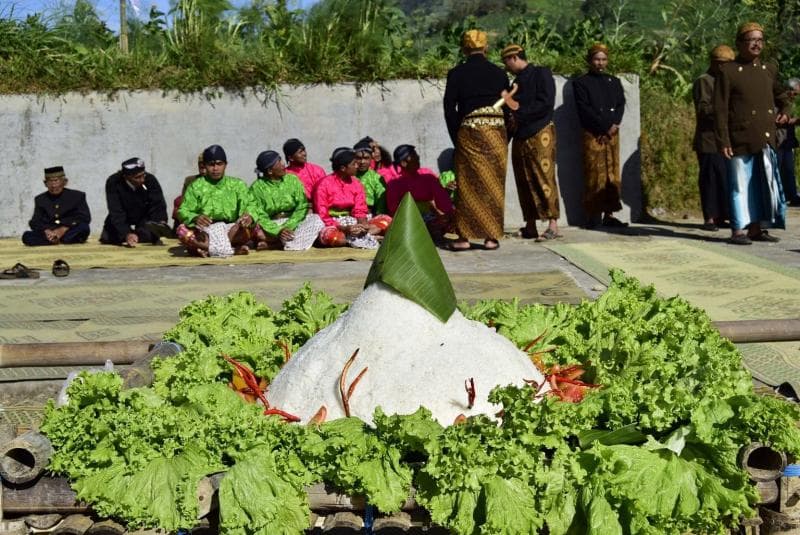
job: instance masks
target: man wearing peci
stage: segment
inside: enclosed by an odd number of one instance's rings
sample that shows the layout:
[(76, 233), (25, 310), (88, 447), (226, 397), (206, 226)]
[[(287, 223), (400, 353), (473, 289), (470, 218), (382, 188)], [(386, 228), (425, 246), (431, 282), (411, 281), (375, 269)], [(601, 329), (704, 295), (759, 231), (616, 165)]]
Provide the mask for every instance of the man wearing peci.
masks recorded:
[(770, 235), (764, 227), (785, 228), (785, 205), (775, 148), (776, 138), (776, 124), (785, 124), (788, 120), (789, 101), (788, 93), (779, 81), (777, 67), (773, 64), (765, 62), (760, 57), (764, 47), (764, 35), (762, 25), (751, 22), (740, 26), (736, 38), (737, 57), (732, 61), (722, 65), (714, 87), (714, 110), (717, 147), (728, 163), (731, 234), (730, 243), (738, 245), (748, 245), (753, 241), (780, 241), (777, 237)]

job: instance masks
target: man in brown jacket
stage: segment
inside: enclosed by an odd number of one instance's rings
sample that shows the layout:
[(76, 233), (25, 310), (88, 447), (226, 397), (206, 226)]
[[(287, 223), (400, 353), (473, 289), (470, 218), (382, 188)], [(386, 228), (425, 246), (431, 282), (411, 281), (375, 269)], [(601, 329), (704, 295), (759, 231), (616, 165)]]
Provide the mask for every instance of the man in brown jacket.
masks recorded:
[(710, 65), (707, 71), (698, 77), (693, 83), (693, 96), (696, 118), (696, 125), (693, 146), (697, 156), (699, 167), (698, 183), (705, 230), (718, 231), (720, 226), (728, 219), (728, 206), (727, 161), (717, 149), (714, 125), (713, 95), (715, 78), (723, 64), (735, 59), (735, 53), (728, 45), (719, 45), (710, 52)]
[(785, 202), (781, 186), (775, 149), (776, 125), (787, 123), (789, 103), (788, 94), (780, 83), (776, 65), (762, 62), (760, 56), (764, 46), (763, 28), (756, 22), (740, 25), (736, 39), (738, 54), (735, 60), (722, 65), (714, 87), (714, 116), (717, 147), (728, 162), (728, 178), (730, 190), (730, 215), (732, 234), (730, 242), (739, 245), (748, 245), (753, 241), (778, 241), (777, 237), (771, 235), (761, 227), (785, 228)]

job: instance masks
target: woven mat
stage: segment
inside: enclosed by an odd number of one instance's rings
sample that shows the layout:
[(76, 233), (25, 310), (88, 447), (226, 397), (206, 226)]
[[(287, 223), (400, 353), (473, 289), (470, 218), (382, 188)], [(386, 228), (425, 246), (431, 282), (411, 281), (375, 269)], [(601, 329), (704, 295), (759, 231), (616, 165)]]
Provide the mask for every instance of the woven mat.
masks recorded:
[[(780, 319), (800, 317), (800, 270), (788, 267), (723, 246), (671, 238), (628, 238), (600, 243), (546, 244), (549, 249), (562, 256), (596, 278), (607, 283), (609, 267), (617, 267), (646, 284), (653, 284), (662, 296), (680, 295), (695, 305), (704, 309), (713, 320)], [(739, 344), (746, 366), (757, 379), (773, 386), (787, 383), (800, 394), (800, 341), (764, 344)]]
[(253, 251), (248, 255), (223, 258), (201, 258), (188, 256), (177, 240), (164, 239), (164, 245), (144, 244), (134, 248), (100, 244), (97, 240), (91, 239), (84, 244), (31, 247), (23, 245), (17, 238), (2, 238), (0, 242), (0, 267), (5, 270), (18, 263), (34, 268), (50, 271), (55, 259), (64, 259), (72, 269), (101, 268), (142, 268), (168, 266), (190, 266), (206, 264), (253, 264), (369, 260), (374, 257), (375, 251), (345, 247), (341, 248), (314, 248), (302, 252), (280, 251)]
[[(152, 283), (129, 286), (92, 284), (58, 287), (16, 286), (3, 289), (4, 301), (14, 303), (13, 309), (0, 309), (0, 343), (72, 342), (126, 340), (160, 340), (162, 333), (177, 323), (179, 310), (193, 300), (212, 295), (223, 295), (246, 288), (271, 307), (279, 308), (284, 300), (295, 294), (301, 284), (297, 280), (274, 280), (248, 281), (245, 288), (241, 281), (220, 281), (196, 283), (168, 284)], [(559, 271), (519, 274), (453, 274), (451, 278), (459, 300), (473, 301), (491, 298), (511, 299), (515, 297), (526, 303), (536, 302), (547, 304), (558, 302), (576, 303), (587, 296), (569, 276)], [(311, 282), (315, 289), (325, 291), (341, 302), (350, 302), (358, 296), (363, 286), (363, 277), (317, 278)]]

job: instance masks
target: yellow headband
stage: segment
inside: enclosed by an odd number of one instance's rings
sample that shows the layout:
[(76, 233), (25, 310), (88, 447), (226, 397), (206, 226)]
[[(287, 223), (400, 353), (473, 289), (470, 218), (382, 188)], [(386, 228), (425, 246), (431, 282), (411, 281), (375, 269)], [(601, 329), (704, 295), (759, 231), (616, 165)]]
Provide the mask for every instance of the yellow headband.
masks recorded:
[(476, 29), (472, 29), (465, 32), (462, 37), (461, 44), (462, 48), (474, 50), (478, 49), (482, 49), (486, 47), (488, 43), (488, 40), (486, 32)]
[(514, 56), (524, 52), (524, 49), (520, 45), (516, 44), (510, 44), (504, 48), (501, 53), (501, 59), (505, 59), (508, 57)]
[(607, 55), (609, 54), (609, 50), (607, 46), (601, 43), (595, 43), (588, 49), (587, 58), (591, 58), (599, 52), (603, 52)]

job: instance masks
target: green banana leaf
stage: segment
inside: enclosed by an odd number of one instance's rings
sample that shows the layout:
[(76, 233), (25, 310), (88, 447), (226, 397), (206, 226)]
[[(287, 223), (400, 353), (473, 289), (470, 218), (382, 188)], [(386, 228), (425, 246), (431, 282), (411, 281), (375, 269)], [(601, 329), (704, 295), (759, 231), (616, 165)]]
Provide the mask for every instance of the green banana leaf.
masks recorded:
[(408, 299), (418, 304), (430, 312), (443, 322), (447, 321), (456, 307), (456, 297), (451, 283), (416, 204), (410, 194), (406, 194), (399, 205), (391, 225), (373, 262), (364, 287), (379, 281), (389, 286)]

